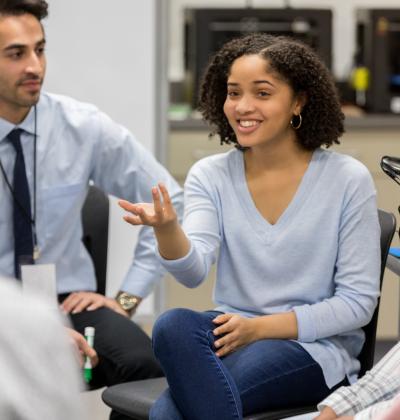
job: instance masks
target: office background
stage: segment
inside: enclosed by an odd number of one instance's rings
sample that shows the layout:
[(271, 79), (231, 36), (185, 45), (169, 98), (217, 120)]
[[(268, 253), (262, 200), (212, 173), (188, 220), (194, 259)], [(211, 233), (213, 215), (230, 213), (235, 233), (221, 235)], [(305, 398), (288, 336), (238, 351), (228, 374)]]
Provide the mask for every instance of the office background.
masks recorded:
[(255, 8), (281, 8), (288, 5), (294, 8), (310, 8), (331, 9), (333, 13), (333, 71), (335, 76), (339, 78), (345, 78), (350, 70), (355, 47), (354, 25), (355, 9), (360, 8), (400, 8), (398, 0), (277, 0), (169, 0), (170, 5), (169, 10), (169, 41), (170, 45), (169, 62), (169, 77), (171, 81), (181, 80), (183, 77), (183, 68), (184, 68), (182, 51), (184, 43), (184, 29), (182, 24), (183, 12), (185, 8), (227, 7), (231, 8), (240, 7), (246, 7), (250, 5)]

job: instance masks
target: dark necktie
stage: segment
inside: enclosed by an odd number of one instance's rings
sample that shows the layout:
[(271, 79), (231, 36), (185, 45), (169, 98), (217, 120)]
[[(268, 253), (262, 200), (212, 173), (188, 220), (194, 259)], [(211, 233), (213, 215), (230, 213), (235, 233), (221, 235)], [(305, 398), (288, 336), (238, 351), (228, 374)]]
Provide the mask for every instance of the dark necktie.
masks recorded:
[(13, 207), (13, 222), (15, 246), (15, 276), (20, 279), (20, 264), (29, 264), (33, 263), (33, 241), (32, 222), (30, 196), (23, 152), (20, 141), (21, 129), (15, 129), (7, 136), (16, 150), (16, 155), (13, 178), (13, 190), (14, 194)]

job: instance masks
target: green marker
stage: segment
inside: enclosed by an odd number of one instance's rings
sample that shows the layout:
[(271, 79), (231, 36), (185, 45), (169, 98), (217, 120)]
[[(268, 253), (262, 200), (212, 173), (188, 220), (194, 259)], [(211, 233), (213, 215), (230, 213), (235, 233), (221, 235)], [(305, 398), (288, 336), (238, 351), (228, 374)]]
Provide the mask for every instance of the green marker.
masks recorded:
[[(86, 383), (90, 382), (92, 378), (92, 367), (90, 357), (86, 356), (85, 359), (83, 370), (84, 379)], [(85, 327), (84, 334), (85, 338), (91, 348), (94, 344), (95, 329), (94, 327)]]

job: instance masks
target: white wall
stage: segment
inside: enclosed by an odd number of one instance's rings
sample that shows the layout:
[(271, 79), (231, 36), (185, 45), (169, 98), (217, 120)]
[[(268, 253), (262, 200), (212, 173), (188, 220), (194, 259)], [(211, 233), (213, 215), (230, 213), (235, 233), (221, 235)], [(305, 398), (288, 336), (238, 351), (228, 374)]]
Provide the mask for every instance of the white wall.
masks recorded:
[[(95, 104), (115, 120), (130, 129), (141, 142), (153, 152), (157, 152), (158, 129), (162, 124), (162, 116), (157, 109), (159, 103), (162, 98), (157, 90), (160, 69), (157, 56), (156, 44), (159, 28), (156, 17), (159, 0), (49, 0), (49, 16), (44, 22), (47, 39), (47, 48), (48, 68), (45, 89), (57, 93), (61, 93)], [(117, 291), (131, 260), (138, 231), (122, 222), (121, 212), (113, 200), (111, 208), (111, 217), (107, 285), (107, 292), (112, 295)], [(149, 313), (153, 310), (152, 297), (142, 308), (142, 312)]]
[[(355, 49), (355, 37), (354, 12), (356, 8), (400, 8), (400, 0), (288, 0), (292, 7), (332, 8), (334, 14), (333, 27), (333, 72), (337, 78), (346, 78), (351, 67), (353, 54)], [(253, 7), (266, 8), (275, 8), (284, 7), (288, 1), (280, 0), (170, 0), (170, 23), (169, 27), (170, 49), (170, 54), (169, 77), (171, 81), (179, 81), (183, 79), (183, 28), (182, 24), (183, 18), (183, 9), (186, 7), (244, 7), (250, 3)]]
[(49, 17), (44, 22), (47, 35), (47, 44), (48, 67), (46, 85), (48, 89), (73, 96), (78, 99), (94, 103), (116, 120), (131, 130), (150, 150), (154, 150), (154, 136), (155, 118), (154, 105), (155, 73), (154, 69), (155, 53), (155, 0), (150, 0), (49, 0)]

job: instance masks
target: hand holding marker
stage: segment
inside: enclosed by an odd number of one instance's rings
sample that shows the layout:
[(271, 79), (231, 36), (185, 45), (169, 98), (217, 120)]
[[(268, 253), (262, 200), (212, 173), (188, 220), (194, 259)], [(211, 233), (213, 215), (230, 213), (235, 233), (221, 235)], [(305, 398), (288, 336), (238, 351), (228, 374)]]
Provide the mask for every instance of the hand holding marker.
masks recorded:
[[(86, 383), (90, 382), (92, 378), (92, 366), (90, 357), (86, 356), (85, 355), (84, 370), (84, 379)], [(85, 327), (84, 334), (85, 338), (87, 341), (90, 347), (93, 347), (94, 343), (95, 329), (94, 327)]]

